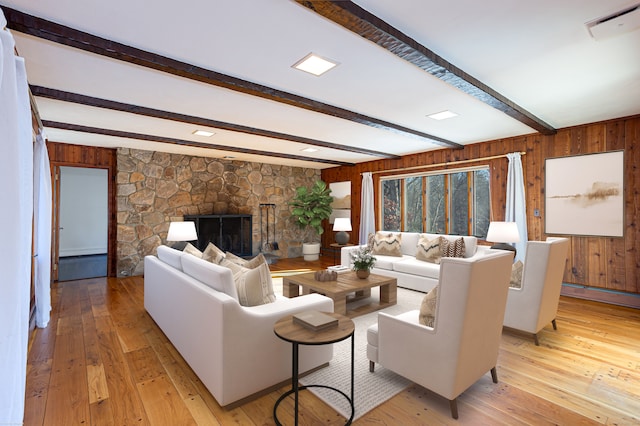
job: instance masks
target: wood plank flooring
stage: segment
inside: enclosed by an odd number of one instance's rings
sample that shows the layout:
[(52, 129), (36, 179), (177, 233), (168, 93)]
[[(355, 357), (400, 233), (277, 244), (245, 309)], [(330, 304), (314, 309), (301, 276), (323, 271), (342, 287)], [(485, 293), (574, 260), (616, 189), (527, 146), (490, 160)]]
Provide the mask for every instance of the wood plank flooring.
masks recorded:
[[(49, 328), (36, 330), (31, 337), (28, 360), (25, 425), (272, 425), (272, 406), (288, 386), (230, 410), (222, 409), (145, 311), (143, 305), (143, 277), (103, 278), (55, 283), (52, 292), (53, 311)], [(451, 420), (448, 402), (420, 386), (414, 385), (356, 421), (356, 425), (416, 425), (431, 424), (486, 425), (591, 425), (640, 425), (640, 310), (562, 297), (557, 320), (559, 330), (554, 332), (549, 324), (540, 334), (540, 346), (536, 347), (530, 336), (507, 330), (503, 332), (498, 368), (499, 384), (492, 384), (489, 373), (461, 395), (458, 401), (460, 420)], [(344, 419), (310, 392), (302, 392), (301, 397), (300, 425), (343, 424)], [(324, 268), (333, 261), (327, 255), (317, 262), (307, 262), (297, 259), (282, 259), (270, 269)], [(286, 424), (292, 424), (292, 402), (285, 401), (279, 410), (280, 419)]]

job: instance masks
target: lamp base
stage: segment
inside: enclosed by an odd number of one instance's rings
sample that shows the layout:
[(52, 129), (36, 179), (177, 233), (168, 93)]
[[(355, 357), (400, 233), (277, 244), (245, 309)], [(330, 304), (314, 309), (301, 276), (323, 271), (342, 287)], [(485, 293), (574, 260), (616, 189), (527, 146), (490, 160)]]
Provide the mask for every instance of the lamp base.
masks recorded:
[(511, 251), (514, 253), (514, 258), (515, 258), (517, 251), (515, 247), (507, 243), (496, 243), (489, 248), (493, 249), (497, 249)]
[(172, 248), (176, 250), (183, 251), (186, 246), (188, 242), (186, 241), (177, 241), (172, 244), (171, 247)]
[(348, 244), (349, 240), (349, 236), (348, 232), (340, 231), (336, 233), (335, 239), (336, 243), (340, 245), (344, 245)]

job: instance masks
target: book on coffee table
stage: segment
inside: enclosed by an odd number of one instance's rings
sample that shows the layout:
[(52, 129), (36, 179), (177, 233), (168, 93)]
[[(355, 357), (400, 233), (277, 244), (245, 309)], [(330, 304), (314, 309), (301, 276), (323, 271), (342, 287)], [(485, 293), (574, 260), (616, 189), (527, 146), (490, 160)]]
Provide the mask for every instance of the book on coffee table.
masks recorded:
[(293, 315), (293, 322), (314, 331), (319, 331), (328, 328), (333, 327), (338, 325), (338, 319), (324, 313), (313, 310), (298, 313)]
[(330, 266), (327, 268), (328, 270), (337, 272), (338, 274), (347, 272), (351, 270), (351, 268), (345, 265), (337, 265), (333, 266)]

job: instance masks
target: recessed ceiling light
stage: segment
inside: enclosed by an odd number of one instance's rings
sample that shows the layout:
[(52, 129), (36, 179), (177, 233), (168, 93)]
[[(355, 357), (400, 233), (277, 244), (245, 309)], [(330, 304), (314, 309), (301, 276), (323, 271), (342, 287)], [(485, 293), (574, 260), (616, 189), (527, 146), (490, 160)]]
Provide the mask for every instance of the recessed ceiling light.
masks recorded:
[(195, 135), (207, 137), (210, 137), (214, 135), (215, 133), (203, 130), (196, 130), (193, 132), (191, 132)]
[(315, 148), (308, 147), (308, 148), (301, 149), (301, 151), (309, 153), (317, 152), (319, 150)]
[(458, 116), (459, 115), (449, 110), (445, 110), (440, 112), (428, 115), (428, 117), (437, 120), (443, 120), (451, 118)]
[(299, 70), (307, 72), (317, 76), (319, 76), (338, 65), (338, 63), (334, 61), (324, 58), (312, 53), (310, 53), (291, 67), (293, 67)]

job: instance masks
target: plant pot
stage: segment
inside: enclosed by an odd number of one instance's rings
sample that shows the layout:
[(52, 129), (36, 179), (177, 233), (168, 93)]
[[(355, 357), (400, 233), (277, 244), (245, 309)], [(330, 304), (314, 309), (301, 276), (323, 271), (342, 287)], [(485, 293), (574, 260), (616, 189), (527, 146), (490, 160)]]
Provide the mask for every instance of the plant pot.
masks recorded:
[(356, 273), (357, 277), (363, 279), (367, 278), (370, 274), (370, 270), (357, 270)]
[(319, 259), (320, 250), (321, 244), (319, 243), (303, 243), (302, 248), (303, 256), (305, 261), (315, 261)]

